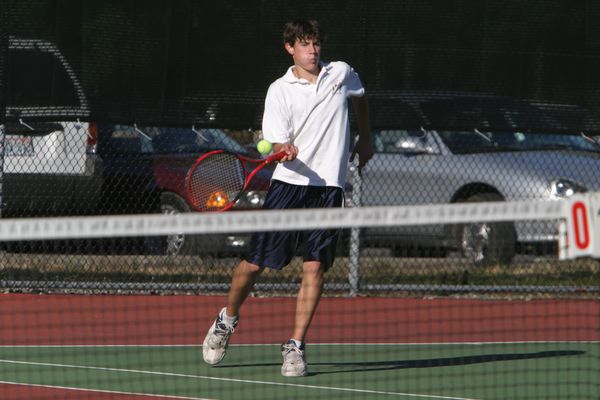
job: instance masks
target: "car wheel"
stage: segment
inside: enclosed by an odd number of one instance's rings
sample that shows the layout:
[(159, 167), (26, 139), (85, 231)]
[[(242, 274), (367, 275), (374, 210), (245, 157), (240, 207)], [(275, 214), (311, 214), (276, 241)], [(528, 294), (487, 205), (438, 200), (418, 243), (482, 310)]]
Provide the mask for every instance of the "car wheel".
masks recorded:
[[(466, 224), (458, 226), (458, 237), (459, 247), (464, 257), (465, 257), (477, 265), (481, 265), (510, 264), (514, 258), (516, 251), (516, 231), (513, 223), (509, 222), (499, 222), (495, 223), (481, 222)], [(483, 193), (472, 196), (464, 201), (469, 202), (503, 201), (502, 197), (497, 194), (491, 193)]]
[[(194, 235), (188, 235), (181, 233), (165, 236), (159, 236), (147, 237), (145, 241), (147, 249), (154, 254), (169, 255), (171, 256), (195, 254), (197, 237)], [(191, 211), (187, 203), (180, 197), (171, 193), (163, 193), (160, 198), (160, 210), (162, 214), (171, 215), (189, 212)]]

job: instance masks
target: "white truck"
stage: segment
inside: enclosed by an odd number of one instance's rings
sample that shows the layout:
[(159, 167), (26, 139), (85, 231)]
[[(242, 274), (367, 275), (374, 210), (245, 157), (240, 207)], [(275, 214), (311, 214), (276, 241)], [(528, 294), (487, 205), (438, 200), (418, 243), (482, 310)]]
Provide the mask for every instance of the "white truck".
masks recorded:
[(10, 37), (6, 74), (6, 122), (0, 126), (4, 135), (4, 157), (2, 165), (2, 216), (65, 215), (86, 213), (96, 208), (100, 187), (98, 165), (95, 153), (97, 134), (94, 124), (80, 121), (78, 117), (85, 120), (90, 112), (87, 99), (78, 78), (64, 56), (54, 44), (41, 40)]

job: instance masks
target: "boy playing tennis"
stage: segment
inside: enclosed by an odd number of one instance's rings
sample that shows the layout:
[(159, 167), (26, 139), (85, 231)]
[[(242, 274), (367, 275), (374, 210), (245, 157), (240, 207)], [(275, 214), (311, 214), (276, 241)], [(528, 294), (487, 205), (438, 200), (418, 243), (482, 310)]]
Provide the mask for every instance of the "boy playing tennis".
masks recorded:
[[(274, 152), (286, 151), (287, 155), (275, 169), (264, 207), (269, 209), (342, 207), (348, 159), (359, 155), (359, 168), (363, 168), (373, 155), (368, 117), (368, 109), (363, 87), (358, 76), (350, 66), (343, 62), (320, 62), (320, 53), (323, 34), (317, 22), (312, 20), (294, 20), (286, 24), (283, 34), (284, 47), (292, 57), (294, 63), (283, 76), (271, 84), (266, 97), (263, 121), (263, 137), (273, 143)], [(333, 263), (338, 235), (338, 230), (317, 230), (308, 232), (261, 232), (253, 235), (250, 254), (235, 268), (228, 296), (228, 306), (223, 308), (207, 333), (203, 346), (204, 361), (212, 365), (219, 363), (225, 355), (230, 337), (238, 323), (239, 310), (252, 288), (253, 284), (264, 268), (281, 269), (289, 263), (296, 252), (296, 244), (304, 244), (304, 257), (302, 283), (297, 295), (295, 325), (290, 340), (282, 345), (283, 364), (281, 373), (285, 376), (307, 376), (304, 340), (322, 293), (324, 274)], [(358, 122), (359, 138), (349, 157), (350, 135), (347, 98), (352, 99)]]

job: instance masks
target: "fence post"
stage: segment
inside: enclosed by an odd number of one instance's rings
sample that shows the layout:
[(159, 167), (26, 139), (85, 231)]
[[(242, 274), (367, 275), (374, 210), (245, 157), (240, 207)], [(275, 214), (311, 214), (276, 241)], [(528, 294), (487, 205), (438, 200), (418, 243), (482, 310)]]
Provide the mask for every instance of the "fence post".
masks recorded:
[[(358, 294), (360, 283), (360, 227), (352, 227), (351, 229), (349, 251), (349, 267), (348, 278), (350, 289), (350, 296), (355, 298)], [(356, 159), (350, 167), (350, 182), (352, 186), (351, 199), (353, 207), (359, 207), (361, 204), (361, 181), (362, 179), (359, 173), (358, 162)]]
[(3, 192), (4, 182), (4, 164), (6, 121), (7, 114), (6, 109), (7, 98), (8, 66), (9, 38), (9, 18), (8, 1), (0, 0), (0, 218), (4, 207), (4, 199)]

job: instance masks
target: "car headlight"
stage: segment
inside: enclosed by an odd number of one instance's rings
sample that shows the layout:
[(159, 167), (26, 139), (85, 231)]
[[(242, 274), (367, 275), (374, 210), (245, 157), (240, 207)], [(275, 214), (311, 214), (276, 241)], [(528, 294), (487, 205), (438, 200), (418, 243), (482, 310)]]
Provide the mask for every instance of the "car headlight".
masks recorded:
[(550, 198), (558, 199), (567, 198), (571, 196), (576, 193), (580, 193), (587, 192), (586, 188), (579, 184), (567, 179), (558, 179), (550, 183), (550, 189), (549, 187), (550, 194)]
[(254, 191), (250, 191), (246, 193), (246, 198), (249, 204), (250, 204), (255, 207), (260, 207), (263, 205), (265, 198), (265, 194), (264, 192)]

